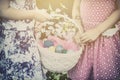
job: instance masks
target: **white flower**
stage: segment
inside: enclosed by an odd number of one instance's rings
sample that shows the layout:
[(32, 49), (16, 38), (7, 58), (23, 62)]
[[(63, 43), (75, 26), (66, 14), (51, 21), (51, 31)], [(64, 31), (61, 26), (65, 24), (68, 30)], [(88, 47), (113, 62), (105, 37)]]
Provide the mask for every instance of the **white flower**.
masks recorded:
[(58, 8), (54, 11), (57, 13), (60, 13), (61, 11), (62, 10)]
[(47, 25), (46, 21), (45, 23), (42, 23), (41, 26), (47, 26)]
[(55, 30), (54, 29), (50, 32), (53, 34), (54, 34)]
[(46, 32), (46, 31), (43, 27), (41, 30), (42, 33)]
[(41, 28), (40, 32), (41, 30), (41, 36), (42, 34), (46, 36), (43, 38), (46, 38), (48, 36), (52, 35), (53, 37), (53, 35), (56, 36), (61, 37), (59, 38), (65, 39), (72, 38), (73, 37), (76, 30), (76, 23), (75, 25), (74, 21), (71, 21), (73, 20), (69, 18), (68, 15), (64, 14), (65, 15), (59, 14), (60, 10), (61, 9), (56, 9), (56, 11), (51, 11), (54, 13), (51, 13), (52, 19), (44, 22), (42, 24), (41, 22), (41, 26), (40, 30)]
[(53, 26), (49, 26), (48, 29), (53, 30), (54, 29)]
[(36, 34), (37, 41), (41, 36), (41, 32), (39, 32), (37, 33)]
[(58, 27), (62, 27), (58, 24), (55, 24), (55, 27), (60, 28)]
[(52, 31), (46, 30), (46, 36), (49, 36), (51, 32)]

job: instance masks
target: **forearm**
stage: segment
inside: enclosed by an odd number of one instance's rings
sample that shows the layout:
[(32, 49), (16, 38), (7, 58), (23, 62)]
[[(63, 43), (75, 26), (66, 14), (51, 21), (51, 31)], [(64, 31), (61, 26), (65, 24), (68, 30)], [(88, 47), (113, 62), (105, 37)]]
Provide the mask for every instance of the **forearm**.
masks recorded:
[(72, 9), (72, 18), (75, 19), (77, 18), (75, 17), (79, 17), (80, 19), (80, 4), (81, 0), (74, 0), (73, 6)]
[(102, 33), (108, 29), (114, 26), (116, 24), (114, 23), (118, 23), (117, 22), (120, 18), (120, 9), (116, 10), (110, 15), (111, 16), (107, 18), (104, 22), (99, 25), (97, 25), (99, 26), (95, 28), (97, 29), (100, 33)]
[(8, 19), (18, 20), (29, 19), (33, 19), (34, 17), (34, 11), (32, 10), (21, 10), (15, 9), (10, 7), (10, 8), (0, 10), (0, 17)]
[(80, 8), (80, 4), (81, 0), (74, 0), (73, 6), (73, 10), (75, 8), (79, 9)]
[(75, 21), (78, 25), (79, 27), (79, 31), (82, 32), (83, 32), (82, 21), (81, 22), (80, 10), (80, 6), (81, 0), (74, 0), (72, 13), (72, 16)]

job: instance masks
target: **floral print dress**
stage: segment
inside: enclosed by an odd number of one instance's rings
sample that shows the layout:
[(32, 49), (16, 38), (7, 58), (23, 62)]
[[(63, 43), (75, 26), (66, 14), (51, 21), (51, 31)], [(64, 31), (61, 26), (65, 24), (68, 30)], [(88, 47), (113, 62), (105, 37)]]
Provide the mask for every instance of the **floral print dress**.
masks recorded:
[[(40, 58), (40, 53), (37, 47), (37, 44), (36, 44), (33, 32), (34, 24), (35, 23), (34, 20), (10, 20), (2, 19), (2, 21), (0, 27), (0, 80), (44, 80), (44, 76), (42, 72), (43, 71), (41, 67)], [(17, 9), (22, 10), (20, 9), (31, 10), (36, 8), (34, 0), (11, 0), (10, 2), (10, 6)]]

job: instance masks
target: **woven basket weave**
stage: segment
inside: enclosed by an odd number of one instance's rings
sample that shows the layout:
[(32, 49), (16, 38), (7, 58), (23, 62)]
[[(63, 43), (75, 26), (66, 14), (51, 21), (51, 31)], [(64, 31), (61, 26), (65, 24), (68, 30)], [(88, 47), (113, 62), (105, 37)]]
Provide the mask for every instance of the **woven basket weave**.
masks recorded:
[(65, 54), (63, 54), (52, 52), (50, 51), (46, 48), (39, 47), (39, 49), (41, 53), (41, 60), (44, 67), (48, 70), (54, 72), (65, 72), (69, 70), (75, 66), (79, 59), (81, 54), (82, 54), (82, 47), (80, 50), (73, 53), (74, 52), (69, 52)]

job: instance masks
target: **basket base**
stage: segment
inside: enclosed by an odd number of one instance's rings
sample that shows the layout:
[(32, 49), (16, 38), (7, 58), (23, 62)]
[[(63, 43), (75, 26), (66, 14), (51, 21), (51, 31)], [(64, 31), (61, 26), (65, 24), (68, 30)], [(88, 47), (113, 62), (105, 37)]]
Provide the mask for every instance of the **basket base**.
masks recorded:
[(44, 67), (48, 70), (52, 72), (56, 72), (61, 73), (62, 72), (66, 72), (71, 69), (75, 66), (79, 59), (81, 54), (82, 54), (82, 49), (80, 49), (80, 50), (73, 53), (72, 52), (70, 53), (62, 54), (49, 51), (47, 48), (40, 48), (41, 54), (41, 60)]

